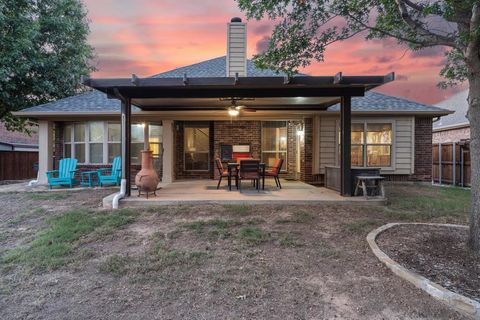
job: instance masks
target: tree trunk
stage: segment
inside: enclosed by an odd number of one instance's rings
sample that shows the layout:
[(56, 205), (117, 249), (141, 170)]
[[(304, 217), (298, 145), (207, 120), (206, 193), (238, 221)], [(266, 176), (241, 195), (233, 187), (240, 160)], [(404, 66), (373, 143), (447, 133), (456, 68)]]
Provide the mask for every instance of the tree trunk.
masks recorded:
[(473, 252), (480, 255), (480, 73), (472, 72), (469, 78), (469, 95), (468, 99), (469, 105), (469, 109), (467, 115), (470, 123), (471, 137), (470, 149), (471, 163), (471, 207), (470, 224), (468, 246)]

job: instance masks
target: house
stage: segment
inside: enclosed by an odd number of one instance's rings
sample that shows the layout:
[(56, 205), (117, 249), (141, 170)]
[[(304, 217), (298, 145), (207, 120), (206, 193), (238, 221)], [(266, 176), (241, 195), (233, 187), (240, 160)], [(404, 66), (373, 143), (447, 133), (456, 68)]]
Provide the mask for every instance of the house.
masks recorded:
[(470, 124), (466, 117), (468, 109), (468, 89), (456, 94), (447, 99), (436, 104), (437, 107), (444, 108), (454, 112), (433, 122), (433, 165), (432, 174), (434, 183), (456, 185), (464, 187), (471, 187), (471, 181), (470, 141)]
[(269, 70), (259, 70), (246, 56), (246, 24), (234, 17), (227, 26), (227, 55), (140, 79), (136, 76), (124, 79), (85, 79), (83, 83), (95, 90), (50, 103), (25, 109), (15, 115), (37, 119), (40, 124), (40, 172), (53, 168), (53, 158), (74, 157), (80, 161), (82, 171), (107, 165), (116, 155), (123, 154), (124, 179), (128, 182), (139, 168), (139, 150), (146, 148), (153, 150), (155, 166), (163, 182), (187, 179), (214, 178), (217, 174), (213, 159), (222, 158), (229, 145), (234, 153), (246, 153), (271, 165), (276, 158), (285, 158), (284, 176), (314, 184), (324, 184), (327, 170), (331, 169), (340, 181), (342, 195), (351, 194), (352, 184), (350, 177), (350, 168), (381, 168), (381, 174), (391, 180), (406, 181), (431, 181), (432, 143), (432, 119), (449, 114), (448, 110), (378, 93), (369, 90), (393, 80), (394, 74), (378, 76), (313, 76), (297, 75), (292, 77)]
[(38, 152), (38, 135), (36, 127), (31, 127), (32, 131), (30, 135), (19, 132), (6, 130), (7, 129), (4, 123), (0, 122), (0, 151), (7, 151), (30, 152)]
[(433, 143), (443, 143), (458, 142), (462, 140), (470, 140), (470, 125), (466, 116), (468, 109), (468, 90), (464, 90), (452, 96), (451, 97), (436, 104), (436, 106), (442, 108), (454, 111), (454, 113), (439, 119), (433, 123)]
[(37, 174), (36, 169), (38, 162), (38, 139), (37, 128), (33, 126), (31, 128), (32, 133), (29, 135), (19, 132), (8, 131), (4, 123), (0, 122), (0, 181), (11, 180), (20, 180), (34, 178)]

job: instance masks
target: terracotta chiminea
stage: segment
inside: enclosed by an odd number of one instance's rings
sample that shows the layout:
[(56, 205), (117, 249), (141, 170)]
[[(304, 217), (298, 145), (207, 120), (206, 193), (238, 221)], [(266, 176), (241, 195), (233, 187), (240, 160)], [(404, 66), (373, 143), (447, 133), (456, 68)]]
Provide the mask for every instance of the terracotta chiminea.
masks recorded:
[(144, 192), (148, 200), (148, 194), (153, 192), (156, 197), (157, 186), (160, 180), (156, 172), (153, 168), (153, 158), (151, 150), (141, 150), (141, 170), (137, 174), (135, 178), (135, 183), (138, 188), (139, 192), (138, 197)]

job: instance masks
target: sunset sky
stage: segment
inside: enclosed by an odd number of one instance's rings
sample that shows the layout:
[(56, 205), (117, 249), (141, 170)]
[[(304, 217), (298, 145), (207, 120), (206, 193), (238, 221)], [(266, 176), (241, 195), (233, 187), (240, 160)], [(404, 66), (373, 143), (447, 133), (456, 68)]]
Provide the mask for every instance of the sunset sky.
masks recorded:
[[(225, 55), (226, 51), (226, 24), (233, 16), (240, 16), (245, 22), (245, 17), (234, 0), (205, 0), (199, 1), (175, 0), (135, 0), (84, 0), (88, 10), (91, 30), (90, 43), (95, 47), (97, 72), (92, 76), (97, 77), (129, 77), (133, 72), (139, 76), (147, 76), (190, 64)], [(384, 74), (393, 71), (397, 74), (397, 81), (382, 87), (378, 91), (426, 103), (436, 103), (465, 88), (461, 87), (441, 91), (435, 86), (441, 78), (438, 74), (444, 62), (443, 48), (433, 48), (413, 53), (398, 45), (395, 40), (379, 41), (365, 41), (362, 35), (328, 47), (324, 63), (315, 62), (302, 72), (312, 75), (332, 75), (340, 71), (347, 75), (365, 75)], [(248, 21), (248, 58), (265, 48), (267, 38), (270, 34), (272, 23), (268, 21), (253, 21)]]

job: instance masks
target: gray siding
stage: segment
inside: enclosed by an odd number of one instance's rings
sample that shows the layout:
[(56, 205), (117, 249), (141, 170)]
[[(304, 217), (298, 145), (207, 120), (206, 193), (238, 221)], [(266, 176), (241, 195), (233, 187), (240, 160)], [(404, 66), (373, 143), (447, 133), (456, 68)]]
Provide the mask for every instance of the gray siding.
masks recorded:
[[(394, 131), (392, 145), (392, 167), (383, 169), (381, 173), (390, 174), (412, 174), (414, 170), (414, 117), (396, 116), (390, 117), (356, 117), (351, 121), (364, 121), (392, 123), (393, 131)], [(325, 166), (339, 165), (338, 152), (338, 136), (339, 117), (325, 116), (321, 115), (316, 120), (318, 124), (315, 128), (315, 146), (314, 150), (318, 150), (314, 155), (314, 173), (321, 174), (325, 174)]]

